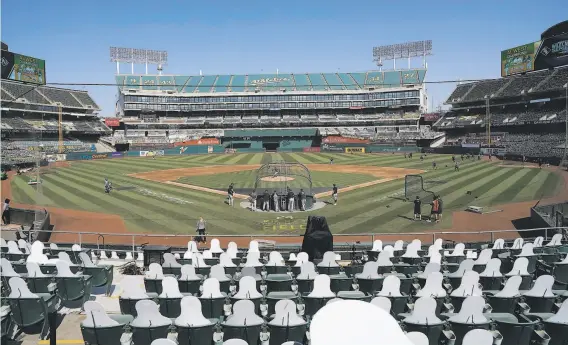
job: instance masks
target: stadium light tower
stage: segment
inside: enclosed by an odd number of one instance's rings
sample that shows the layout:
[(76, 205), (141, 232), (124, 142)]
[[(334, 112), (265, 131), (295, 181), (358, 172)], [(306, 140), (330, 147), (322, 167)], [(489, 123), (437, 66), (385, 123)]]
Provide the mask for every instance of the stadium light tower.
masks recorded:
[(410, 69), (411, 58), (416, 57), (423, 57), (423, 67), (426, 68), (426, 56), (432, 55), (432, 40), (426, 40), (422, 41), (408, 42), (405, 43), (373, 47), (373, 59), (382, 71), (383, 62), (393, 60), (393, 69), (396, 69), (396, 59), (406, 58), (408, 61), (408, 69)]
[(144, 64), (146, 74), (148, 74), (148, 64), (156, 65), (160, 75), (164, 65), (167, 65), (168, 55), (167, 51), (163, 51), (140, 49), (130, 48), (110, 47), (110, 56), (111, 62), (115, 62), (117, 67), (117, 74), (120, 74), (120, 63), (131, 63), (131, 73), (134, 74), (134, 64)]

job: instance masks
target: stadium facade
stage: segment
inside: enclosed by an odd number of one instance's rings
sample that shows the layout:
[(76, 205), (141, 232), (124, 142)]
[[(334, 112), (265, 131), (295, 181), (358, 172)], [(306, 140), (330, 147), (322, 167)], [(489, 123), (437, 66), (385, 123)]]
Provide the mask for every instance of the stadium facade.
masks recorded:
[[(109, 138), (112, 144), (126, 144), (132, 147), (160, 147), (181, 141), (216, 138), (227, 148), (239, 151), (303, 150), (318, 146), (322, 136), (342, 136), (416, 146), (416, 139), (433, 139), (433, 134), (419, 125), (420, 115), (426, 108), (427, 98), (424, 87), (425, 69), (393, 71), (376, 71), (352, 73), (259, 74), (239, 75), (174, 76), (162, 75), (116, 75), (116, 81), (119, 87), (118, 113), (120, 118), (108, 120), (107, 124), (116, 126), (113, 138)], [(293, 132), (283, 130), (266, 135), (265, 129), (283, 129), (292, 127), (302, 130)]]

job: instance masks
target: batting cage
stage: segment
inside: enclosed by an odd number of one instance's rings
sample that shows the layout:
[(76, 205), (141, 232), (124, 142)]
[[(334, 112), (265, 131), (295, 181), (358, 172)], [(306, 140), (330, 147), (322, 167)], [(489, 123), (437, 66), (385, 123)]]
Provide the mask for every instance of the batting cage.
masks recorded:
[(416, 198), (416, 196), (420, 197), (422, 203), (428, 203), (432, 202), (434, 197), (434, 193), (430, 191), (425, 190), (424, 187), (423, 177), (420, 175), (405, 175), (405, 198), (408, 200), (412, 200)]
[[(288, 202), (291, 191), (294, 195), (296, 204), (300, 205), (300, 199), (299, 195), (302, 189), (305, 195), (306, 202), (305, 209), (311, 208), (313, 204), (312, 181), (310, 171), (305, 165), (295, 162), (282, 162), (273, 162), (262, 165), (257, 171), (255, 183), (254, 187), (260, 202), (264, 197), (264, 193), (268, 192), (271, 196), (271, 208), (279, 210), (286, 210), (288, 207)], [(279, 203), (278, 209), (273, 204), (273, 194), (278, 195)]]

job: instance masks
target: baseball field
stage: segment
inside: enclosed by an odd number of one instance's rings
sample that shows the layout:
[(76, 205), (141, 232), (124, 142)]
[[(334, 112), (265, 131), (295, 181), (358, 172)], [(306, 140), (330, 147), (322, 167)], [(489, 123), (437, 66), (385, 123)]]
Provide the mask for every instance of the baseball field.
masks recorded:
[[(29, 176), (12, 176), (10, 180), (11, 197), (15, 204), (38, 204), (77, 221), (66, 221), (67, 227), (79, 227), (86, 222), (104, 232), (110, 225), (102, 220), (109, 217), (122, 220), (127, 231), (161, 233), (188, 233), (194, 230), (197, 219), (201, 216), (207, 221), (209, 234), (303, 234), (301, 227), (309, 214), (325, 215), (334, 233), (404, 232), (448, 229), (455, 227), (454, 216), (471, 205), (484, 207), (488, 210), (502, 211), (507, 204), (532, 201), (550, 197), (564, 189), (562, 176), (552, 170), (530, 166), (507, 166), (498, 161), (467, 159), (460, 164), (460, 170), (456, 171), (449, 155), (429, 155), (422, 161), (417, 153), (409, 160), (399, 153), (381, 155), (361, 154), (286, 153), (197, 155), (114, 159), (70, 162), (67, 166), (50, 169), (42, 175), (42, 197), (37, 197), (34, 187), (28, 184)], [(226, 190), (229, 183), (234, 183), (236, 190), (254, 188), (256, 171), (262, 164), (277, 161), (298, 162), (306, 165), (311, 172), (313, 185), (318, 191), (318, 200), (328, 200), (333, 183), (339, 186), (339, 201), (336, 206), (329, 204), (318, 210), (297, 213), (253, 212), (240, 206), (247, 196), (238, 194), (233, 208), (226, 203)], [(440, 195), (444, 203), (444, 216), (439, 224), (412, 221), (413, 204), (402, 200), (404, 193), (404, 176), (408, 174), (422, 174), (426, 188)], [(114, 189), (110, 194), (104, 193), (104, 178), (112, 182)], [(79, 219), (86, 214), (100, 214), (89, 221)], [(422, 214), (430, 214), (430, 205), (423, 205)], [(433, 170), (432, 162), (436, 162), (439, 169)], [(334, 165), (329, 164), (330, 158), (334, 158)]]

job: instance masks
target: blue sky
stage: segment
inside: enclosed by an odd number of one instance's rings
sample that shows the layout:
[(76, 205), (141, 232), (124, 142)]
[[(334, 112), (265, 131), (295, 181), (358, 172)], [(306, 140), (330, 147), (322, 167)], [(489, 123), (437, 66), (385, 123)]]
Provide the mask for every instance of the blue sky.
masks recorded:
[[(427, 81), (473, 79), (500, 76), (499, 61), (501, 50), (537, 40), (542, 31), (567, 18), (568, 4), (566, 0), (534, 1), (516, 0), (440, 1), (337, 1), (333, 0), (289, 1), (184, 1), (180, 0), (146, 1), (123, 1), (3, 0), (1, 37), (11, 51), (46, 59), (47, 82), (84, 83), (113, 83), (116, 67), (109, 60), (109, 46), (118, 46), (169, 51), (169, 64), (163, 73), (188, 75), (200, 73), (209, 74), (272, 73), (278, 68), (281, 72), (351, 72), (377, 69), (372, 60), (372, 46), (428, 39), (433, 40), (434, 54), (428, 61)], [(86, 88), (102, 108), (102, 116), (113, 116), (116, 97), (116, 87), (91, 86)], [(428, 85), (429, 98), (437, 105), (445, 100), (455, 84)], [(142, 65), (135, 72), (144, 72)], [(129, 66), (123, 66), (123, 71), (129, 71)]]

